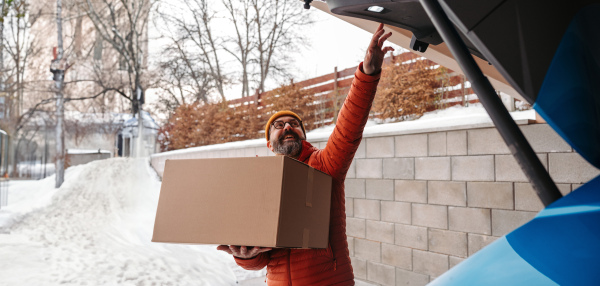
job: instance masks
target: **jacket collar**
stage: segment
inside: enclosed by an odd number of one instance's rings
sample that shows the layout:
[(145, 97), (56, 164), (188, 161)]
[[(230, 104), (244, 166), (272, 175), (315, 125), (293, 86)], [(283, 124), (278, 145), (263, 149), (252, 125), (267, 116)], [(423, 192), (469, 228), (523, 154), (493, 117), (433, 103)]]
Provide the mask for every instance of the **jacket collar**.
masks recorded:
[(304, 140), (302, 140), (302, 148), (300, 156), (298, 157), (298, 161), (303, 162), (307, 161), (308, 159), (312, 154), (314, 152), (318, 150), (319, 149), (311, 145), (308, 141)]

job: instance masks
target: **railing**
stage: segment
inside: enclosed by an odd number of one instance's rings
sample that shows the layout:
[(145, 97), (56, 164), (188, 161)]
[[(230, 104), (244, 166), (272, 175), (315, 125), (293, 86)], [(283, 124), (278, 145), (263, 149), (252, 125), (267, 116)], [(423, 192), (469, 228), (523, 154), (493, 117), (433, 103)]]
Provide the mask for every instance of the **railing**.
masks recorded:
[[(328, 74), (302, 81), (294, 84), (300, 87), (305, 88), (314, 93), (317, 98), (316, 103), (320, 105), (319, 118), (324, 118), (324, 124), (336, 120), (337, 114), (350, 88), (357, 66), (356, 66), (339, 71), (335, 67), (333, 73)], [(471, 88), (469, 82), (465, 80), (464, 76), (447, 68), (447, 83), (439, 92), (441, 98), (436, 105), (428, 107), (428, 111), (440, 108), (445, 108), (456, 105), (465, 105), (475, 103), (479, 101)], [(258, 89), (253, 96), (235, 99), (228, 101), (228, 105), (232, 107), (251, 104), (256, 106), (257, 108), (263, 106), (262, 100), (270, 91), (258, 93)], [(396, 62), (400, 61), (405, 64), (410, 64), (414, 60), (423, 60), (430, 66), (436, 66), (437, 63), (422, 58), (418, 55), (411, 52), (406, 52), (393, 57)], [(388, 64), (393, 58), (388, 56), (385, 60)]]

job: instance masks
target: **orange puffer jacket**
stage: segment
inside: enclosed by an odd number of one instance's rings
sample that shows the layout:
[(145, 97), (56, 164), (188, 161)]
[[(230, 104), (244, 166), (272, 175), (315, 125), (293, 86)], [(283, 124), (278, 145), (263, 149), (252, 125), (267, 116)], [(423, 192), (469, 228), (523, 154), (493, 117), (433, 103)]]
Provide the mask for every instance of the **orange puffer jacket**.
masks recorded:
[(339, 113), (337, 124), (329, 139), (325, 148), (321, 150), (314, 147), (309, 143), (303, 140), (301, 156), (297, 159), (333, 177), (330, 218), (329, 237), (329, 246), (325, 249), (275, 249), (261, 254), (251, 259), (236, 259), (237, 264), (248, 270), (259, 270), (267, 266), (267, 285), (354, 285), (354, 277), (350, 261), (346, 233), (346, 222), (344, 180), (355, 153), (362, 139), (362, 135), (376, 90), (380, 75), (369, 76), (362, 73), (362, 62), (357, 70), (349, 93)]

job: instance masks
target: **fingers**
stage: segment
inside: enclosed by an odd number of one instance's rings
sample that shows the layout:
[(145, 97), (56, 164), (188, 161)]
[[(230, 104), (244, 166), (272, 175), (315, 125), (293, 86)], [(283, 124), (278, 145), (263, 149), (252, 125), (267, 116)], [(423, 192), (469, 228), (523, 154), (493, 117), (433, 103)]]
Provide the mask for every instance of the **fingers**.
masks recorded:
[(229, 248), (231, 252), (231, 254), (235, 256), (239, 256), (240, 255), (240, 251), (239, 247), (238, 247), (231, 245), (230, 244)]
[(219, 245), (218, 247), (217, 245), (217, 250), (225, 251), (226, 252), (236, 257), (243, 258), (251, 258), (257, 256), (258, 254), (272, 250), (272, 248), (264, 247), (266, 248), (258, 247), (258, 246), (250, 248), (249, 250), (247, 246), (243, 246), (225, 245)]
[(272, 250), (272, 248), (265, 247), (265, 248), (260, 247), (256, 246), (257, 247), (253, 247), (247, 254), (247, 256), (248, 258), (253, 257), (261, 253), (266, 252)]
[(382, 47), (384, 42), (392, 35), (392, 32), (388, 32), (390, 33), (386, 34), (379, 39), (378, 42), (378, 46)]
[(380, 24), (377, 30), (374, 34), (372, 38), (372, 40), (368, 48), (368, 50), (372, 50), (376, 47), (383, 47), (384, 42), (392, 35), (392, 31), (384, 35), (385, 31), (383, 28), (383, 24), (384, 23)]
[(383, 52), (384, 56), (387, 52), (392, 51), (396, 51), (391, 47), (385, 47), (383, 50)]
[(267, 248), (255, 247), (256, 250), (257, 248), (257, 254), (260, 253), (266, 252), (272, 250), (272, 248)]
[(261, 253), (266, 252), (272, 249), (273, 248), (267, 247), (260, 247), (256, 246), (251, 250), (254, 251), (256, 255), (257, 254)]
[(383, 28), (383, 24), (380, 24), (378, 28), (374, 34), (373, 33), (372, 39), (368, 48), (369, 49), (373, 48), (378, 45), (378, 41), (381, 36), (385, 31)]
[(219, 245), (218, 247), (217, 245), (217, 250), (219, 250), (229, 253), (227, 254), (232, 254), (232, 251), (231, 251), (229, 246), (227, 245)]

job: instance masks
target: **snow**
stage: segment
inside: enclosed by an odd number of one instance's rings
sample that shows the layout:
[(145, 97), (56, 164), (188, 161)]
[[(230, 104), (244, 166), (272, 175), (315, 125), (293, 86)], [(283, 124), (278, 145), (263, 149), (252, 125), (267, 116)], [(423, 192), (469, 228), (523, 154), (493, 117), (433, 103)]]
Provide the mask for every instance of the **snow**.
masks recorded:
[(54, 189), (54, 176), (38, 181), (10, 181), (7, 206), (0, 209), (0, 285), (236, 285), (237, 280), (243, 285), (264, 285), (264, 271), (246, 271), (236, 266), (231, 256), (216, 249), (215, 245), (188, 245), (155, 243), (151, 242), (154, 220), (160, 187), (160, 180), (148, 164), (148, 159), (113, 158), (71, 167), (66, 170), (65, 181), (61, 188)]
[[(142, 111), (143, 127), (148, 128), (155, 129), (159, 129), (159, 126), (151, 116), (149, 112), (145, 111)], [(139, 123), (137, 113), (135, 116), (131, 117), (124, 122), (124, 126), (127, 127), (138, 127), (138, 121)]]
[(39, 161), (22, 161), (17, 164), (18, 176), (21, 178), (25, 177), (29, 178), (38, 179), (43, 178), (45, 173), (48, 176), (54, 174), (55, 170), (55, 163), (48, 163), (44, 164)]
[(93, 154), (104, 153), (111, 154), (111, 152), (107, 150), (95, 149), (68, 149), (67, 152), (69, 154)]
[[(446, 109), (433, 111), (425, 114), (420, 118), (416, 120), (376, 125), (369, 128), (365, 128), (364, 136), (368, 136), (372, 134), (382, 135), (388, 133), (405, 134), (415, 132), (430, 132), (446, 130), (461, 129), (477, 127), (489, 127), (493, 126), (491, 119), (480, 102), (467, 107), (463, 107), (457, 105)], [(535, 110), (527, 110), (525, 111), (510, 112), (511, 117), (516, 121), (531, 120), (535, 119)]]

